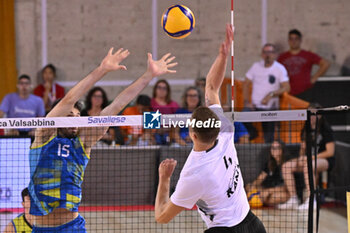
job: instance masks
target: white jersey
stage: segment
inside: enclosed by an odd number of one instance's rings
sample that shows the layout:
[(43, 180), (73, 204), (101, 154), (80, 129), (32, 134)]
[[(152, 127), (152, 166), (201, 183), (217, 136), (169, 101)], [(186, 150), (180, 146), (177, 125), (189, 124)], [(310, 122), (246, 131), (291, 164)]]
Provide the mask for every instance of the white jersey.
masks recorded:
[(220, 105), (213, 105), (208, 107), (217, 114), (221, 121), (221, 127), (220, 132), (214, 147), (206, 151), (199, 152), (192, 150), (181, 172), (175, 191), (171, 196), (171, 200), (175, 205), (191, 209), (196, 204), (203, 220), (205, 221), (208, 228), (220, 226), (230, 227), (239, 224), (247, 215), (249, 211), (249, 206), (245, 191), (241, 172), (234, 143), (234, 131), (233, 124), (224, 116), (223, 111)]
[(261, 102), (268, 94), (279, 89), (282, 82), (289, 82), (287, 71), (284, 66), (276, 61), (269, 67), (264, 67), (264, 61), (260, 61), (253, 64), (246, 74), (247, 78), (252, 81), (252, 102), (257, 108), (268, 109), (279, 109), (279, 98), (277, 97), (272, 98), (265, 106)]

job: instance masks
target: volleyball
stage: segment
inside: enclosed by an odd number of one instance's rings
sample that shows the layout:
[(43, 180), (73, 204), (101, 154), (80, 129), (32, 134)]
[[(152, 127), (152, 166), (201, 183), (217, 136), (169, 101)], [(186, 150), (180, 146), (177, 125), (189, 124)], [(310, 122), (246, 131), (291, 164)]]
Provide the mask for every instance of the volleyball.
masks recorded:
[(165, 10), (162, 16), (161, 22), (163, 30), (167, 33), (168, 36), (175, 39), (181, 39), (186, 37), (190, 35), (195, 26), (195, 18), (193, 12), (187, 7), (183, 5), (174, 5)]
[(251, 208), (255, 208), (262, 207), (263, 205), (263, 204), (260, 197), (260, 192), (257, 191), (259, 190), (254, 189), (247, 194), (249, 204)]

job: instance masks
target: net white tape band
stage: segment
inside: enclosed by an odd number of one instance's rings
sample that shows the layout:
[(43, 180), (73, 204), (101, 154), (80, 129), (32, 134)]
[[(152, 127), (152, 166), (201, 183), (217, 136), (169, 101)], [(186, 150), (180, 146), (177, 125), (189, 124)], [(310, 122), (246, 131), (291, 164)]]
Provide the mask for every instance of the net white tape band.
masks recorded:
[[(64, 117), (42, 118), (4, 118), (0, 119), (0, 128), (10, 128), (14, 129), (19, 128), (54, 128), (77, 127), (90, 127), (113, 126), (143, 126), (143, 116), (139, 115), (130, 115), (128, 116), (101, 116), (79, 117)], [(288, 111), (272, 111), (250, 112), (235, 112), (235, 121), (244, 122), (256, 122), (279, 121), (306, 121), (306, 110), (290, 110)], [(185, 120), (191, 117), (191, 114), (170, 114), (161, 116), (161, 124), (164, 121), (168, 122), (170, 120), (174, 121), (179, 120)], [(224, 113), (228, 117), (226, 118), (232, 119), (231, 112)]]

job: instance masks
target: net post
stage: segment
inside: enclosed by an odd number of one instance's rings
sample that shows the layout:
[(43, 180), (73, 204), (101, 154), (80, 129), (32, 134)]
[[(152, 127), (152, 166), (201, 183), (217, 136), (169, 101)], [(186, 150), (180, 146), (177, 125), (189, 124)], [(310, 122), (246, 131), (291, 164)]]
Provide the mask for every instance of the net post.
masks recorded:
[[(234, 121), (234, 40), (233, 38), (231, 45), (231, 104), (232, 118)], [(231, 0), (231, 25), (234, 26), (234, 0)]]
[(347, 198), (347, 212), (348, 226), (348, 233), (350, 233), (350, 191), (347, 191), (347, 196), (346, 194)]
[(312, 167), (312, 144), (313, 142), (311, 132), (311, 128), (310, 119), (312, 114), (310, 110), (307, 111), (306, 132), (306, 151), (307, 161), (309, 184), (310, 194), (309, 199), (308, 220), (308, 231), (309, 233), (313, 233), (313, 203), (315, 193), (313, 176)]
[[(317, 186), (317, 182), (315, 179), (316, 192), (315, 190), (316, 200), (316, 232), (318, 232), (319, 222), (319, 214), (320, 208), (319, 203), (320, 189), (318, 184)], [(318, 154), (317, 148), (318, 150), (317, 141), (317, 136), (315, 136), (315, 138), (313, 142), (314, 143), (313, 148), (314, 149), (313, 154), (315, 155), (314, 158), (314, 168), (315, 166), (314, 173), (314, 177), (317, 178), (317, 152)], [(318, 115), (321, 113), (316, 112), (314, 115), (316, 116), (315, 131), (315, 135), (316, 135), (318, 131), (319, 124)], [(313, 199), (312, 202), (313, 203), (314, 203)], [(312, 209), (313, 211), (313, 207), (312, 205)]]

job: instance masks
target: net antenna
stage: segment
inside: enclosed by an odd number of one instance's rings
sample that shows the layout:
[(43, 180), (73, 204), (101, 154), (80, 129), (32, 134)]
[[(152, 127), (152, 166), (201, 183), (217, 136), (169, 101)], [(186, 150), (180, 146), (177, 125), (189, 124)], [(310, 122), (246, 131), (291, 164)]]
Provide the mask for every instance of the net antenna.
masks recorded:
[[(234, 121), (234, 40), (233, 38), (231, 45), (231, 106), (232, 118)], [(234, 26), (234, 0), (231, 0), (231, 24), (233, 28)], [(234, 34), (234, 31), (233, 32)]]
[(347, 105), (340, 105), (338, 106), (325, 108), (313, 109), (312, 108), (311, 113), (320, 113), (325, 112), (338, 111), (336, 112), (342, 111), (346, 111), (350, 110), (350, 107)]

